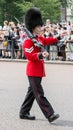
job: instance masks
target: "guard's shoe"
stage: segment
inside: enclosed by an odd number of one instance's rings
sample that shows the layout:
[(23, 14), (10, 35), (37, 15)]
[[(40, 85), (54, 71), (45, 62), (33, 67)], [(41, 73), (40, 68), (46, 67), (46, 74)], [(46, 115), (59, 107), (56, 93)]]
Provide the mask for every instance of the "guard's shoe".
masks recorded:
[(26, 119), (31, 120), (35, 120), (35, 116), (31, 116), (30, 114), (26, 114), (24, 115), (20, 115), (20, 119)]
[(52, 114), (48, 119), (48, 120), (50, 123), (54, 121), (60, 117), (59, 114)]

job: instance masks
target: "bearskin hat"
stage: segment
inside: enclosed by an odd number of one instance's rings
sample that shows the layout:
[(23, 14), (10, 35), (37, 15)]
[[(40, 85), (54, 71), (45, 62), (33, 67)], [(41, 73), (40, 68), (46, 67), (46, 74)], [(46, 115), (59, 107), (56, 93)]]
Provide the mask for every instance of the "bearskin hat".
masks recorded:
[(36, 26), (41, 25), (42, 27), (43, 23), (42, 18), (40, 10), (36, 7), (31, 7), (33, 8), (28, 9), (25, 15), (25, 25), (27, 29), (31, 32), (32, 32), (32, 31)]

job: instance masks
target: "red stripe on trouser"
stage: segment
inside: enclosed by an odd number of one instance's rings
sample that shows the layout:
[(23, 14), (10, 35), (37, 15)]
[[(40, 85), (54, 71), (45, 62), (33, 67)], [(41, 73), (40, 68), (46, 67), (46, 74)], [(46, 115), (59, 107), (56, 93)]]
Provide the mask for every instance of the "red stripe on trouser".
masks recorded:
[(33, 82), (35, 89), (38, 94), (38, 99), (42, 105), (45, 111), (47, 112), (48, 116), (47, 117), (51, 116), (50, 115), (50, 112), (49, 112), (47, 107), (45, 105), (43, 101), (44, 100), (41, 100), (39, 92), (35, 83), (33, 79)]

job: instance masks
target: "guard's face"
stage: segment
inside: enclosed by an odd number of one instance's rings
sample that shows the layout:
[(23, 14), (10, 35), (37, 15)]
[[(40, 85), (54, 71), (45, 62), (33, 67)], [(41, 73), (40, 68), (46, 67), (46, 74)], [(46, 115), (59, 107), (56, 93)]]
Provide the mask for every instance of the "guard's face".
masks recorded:
[(41, 34), (42, 30), (42, 28), (39, 24), (39, 26), (37, 26), (33, 29), (33, 33), (38, 35)]

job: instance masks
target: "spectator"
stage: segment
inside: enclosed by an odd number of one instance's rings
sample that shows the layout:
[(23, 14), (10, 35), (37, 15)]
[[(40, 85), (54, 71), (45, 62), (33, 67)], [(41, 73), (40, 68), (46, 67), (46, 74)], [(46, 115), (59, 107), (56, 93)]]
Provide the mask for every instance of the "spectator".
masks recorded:
[(67, 41), (67, 46), (68, 56), (67, 60), (69, 60), (73, 61), (73, 30), (71, 30), (70, 36), (68, 40)]
[(58, 58), (63, 61), (66, 61), (66, 50), (65, 52), (66, 47), (67, 35), (67, 28), (66, 27), (62, 27), (62, 29), (61, 30), (63, 35), (62, 35), (59, 46), (58, 47)]

